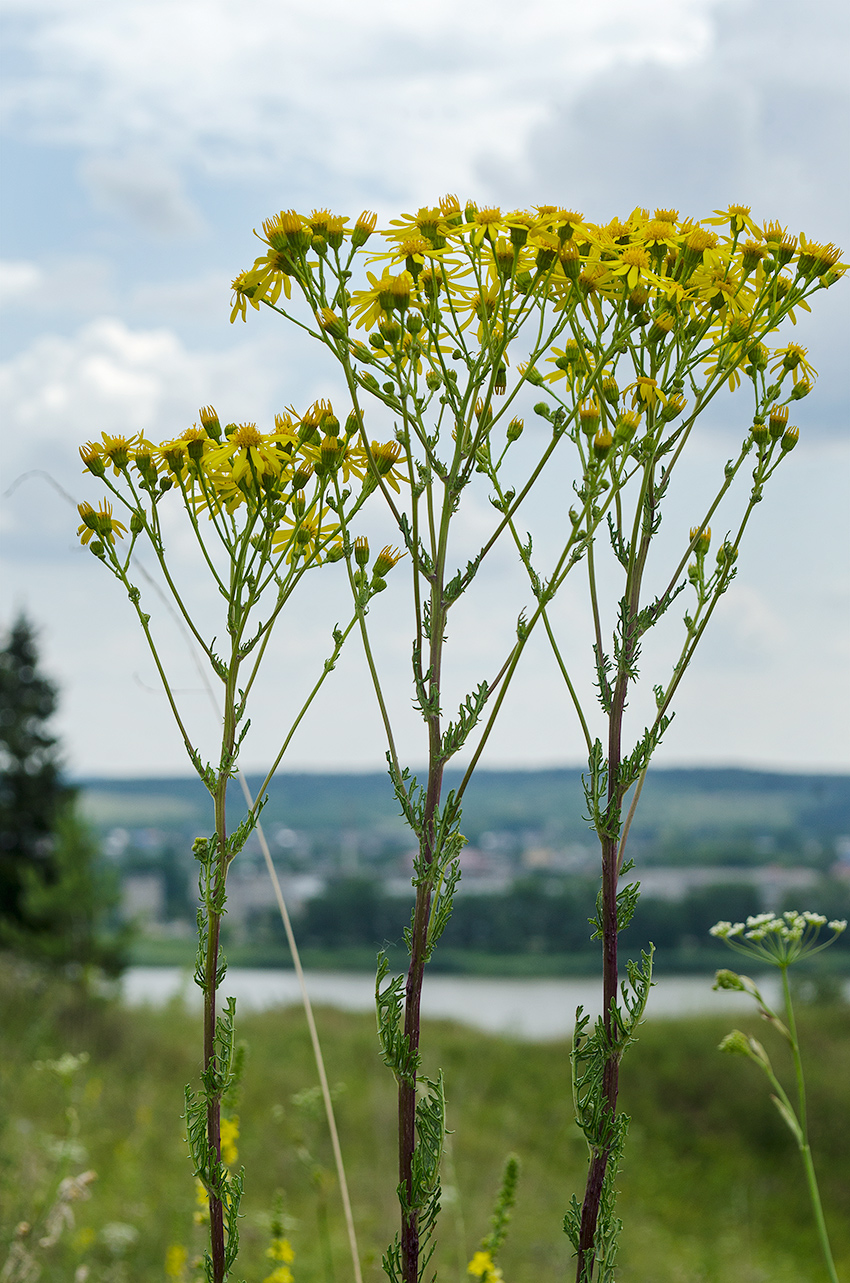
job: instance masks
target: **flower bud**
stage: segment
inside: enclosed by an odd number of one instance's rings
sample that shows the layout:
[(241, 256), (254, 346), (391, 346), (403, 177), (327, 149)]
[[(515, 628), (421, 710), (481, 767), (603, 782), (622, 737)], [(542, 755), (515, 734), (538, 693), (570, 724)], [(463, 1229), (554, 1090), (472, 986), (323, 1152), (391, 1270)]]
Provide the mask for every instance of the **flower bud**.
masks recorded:
[(581, 404), (579, 408), (579, 418), (581, 429), (586, 435), (590, 437), (594, 436), (598, 429), (600, 418), (600, 408), (594, 400), (590, 400)]
[(292, 477), (292, 488), (296, 491), (302, 491), (304, 487), (312, 477), (314, 471), (312, 465), (305, 463), (301, 463), (296, 469)]
[(754, 419), (751, 429), (751, 434), (755, 442), (760, 446), (767, 442), (770, 436), (768, 428), (763, 419), (758, 417)]
[(105, 472), (105, 467), (101, 455), (99, 446), (93, 443), (89, 443), (79, 448), (79, 453), (86, 469), (96, 477), (102, 477)]
[(200, 462), (203, 456), (207, 440), (205, 436), (200, 434), (197, 436), (186, 437), (187, 450), (190, 460), (195, 463)]
[(341, 339), (345, 337), (345, 329), (344, 322), (330, 308), (324, 307), (316, 314), (320, 327), (327, 333), (337, 339)]
[(130, 522), (130, 530), (135, 535), (140, 534), (144, 529), (145, 524), (143, 515), (141, 511), (135, 510), (131, 513)]
[(382, 320), (379, 326), (380, 333), (387, 342), (394, 344), (398, 341), (401, 336), (402, 331), (400, 325), (391, 320)]
[(411, 274), (406, 271), (392, 279), (391, 286), (393, 305), (399, 312), (404, 312), (409, 305), (412, 282)]
[(648, 333), (648, 339), (650, 343), (656, 344), (663, 341), (675, 326), (675, 317), (668, 312), (664, 312), (654, 318)]
[(734, 1030), (723, 1038), (719, 1046), (719, 1050), (728, 1054), (740, 1055), (751, 1058), (753, 1053), (750, 1044), (750, 1038), (740, 1030)]
[(559, 254), (560, 263), (566, 277), (576, 283), (581, 275), (582, 264), (578, 248), (571, 239), (561, 247)]
[(321, 467), (327, 472), (335, 472), (340, 465), (344, 456), (346, 446), (335, 436), (327, 436), (321, 441), (320, 452)]
[(538, 250), (536, 257), (536, 266), (542, 272), (547, 271), (555, 261), (558, 256), (557, 252), (554, 248), (543, 245)]
[(426, 385), (431, 391), (435, 391), (441, 387), (443, 382), (441, 374), (437, 370), (429, 369), (426, 374)]
[(506, 368), (503, 363), (497, 368), (494, 384), (494, 394), (503, 396), (506, 391)]
[(782, 452), (786, 453), (791, 451), (797, 444), (799, 437), (799, 429), (794, 426), (789, 426), (781, 438), (780, 445)]
[(371, 451), (378, 473), (382, 476), (388, 475), (398, 460), (401, 451), (399, 445), (395, 442), (389, 442), (381, 444), (373, 441), (371, 445)]
[(602, 394), (607, 403), (613, 406), (618, 404), (620, 392), (616, 380), (611, 376), (606, 376), (602, 382)]
[(710, 527), (706, 527), (701, 530), (695, 527), (690, 529), (690, 538), (691, 542), (695, 541), (694, 548), (695, 553), (698, 558), (703, 558), (707, 553), (710, 545), (711, 535), (711, 531)]
[(544, 378), (534, 366), (529, 366), (524, 372), (524, 376), (527, 382), (535, 386), (543, 386), (544, 382)]
[(593, 441), (593, 450), (598, 459), (602, 459), (607, 455), (613, 445), (613, 438), (607, 428), (602, 428), (597, 434)]
[(777, 440), (783, 435), (787, 424), (789, 411), (787, 406), (774, 405), (771, 409), (768, 422), (769, 432), (772, 439)]
[(368, 564), (369, 558), (369, 546), (368, 539), (364, 536), (358, 536), (355, 540), (354, 549), (355, 560), (358, 566), (364, 567)]
[(419, 333), (424, 323), (422, 316), (418, 313), (413, 313), (408, 318), (406, 322), (406, 328), (409, 333), (414, 336)]
[(791, 400), (797, 400), (802, 399), (810, 393), (812, 389), (811, 383), (808, 378), (802, 378), (794, 386), (791, 393)]
[[(746, 987), (738, 974), (728, 969), (722, 969), (717, 971), (713, 988), (716, 990), (720, 989), (746, 992)], [(730, 924), (722, 924), (727, 926)]]
[(375, 586), (377, 580), (383, 580), (390, 570), (392, 570), (399, 561), (402, 555), (399, 550), (388, 545), (383, 548), (376, 557), (373, 568), (373, 586)]
[(328, 221), (326, 234), (328, 243), (333, 249), (337, 250), (342, 246), (344, 238), (344, 225), (347, 220), (339, 216), (333, 216)]
[(346, 419), (345, 428), (345, 434), (347, 438), (351, 438), (358, 432), (360, 424), (359, 417), (355, 411), (351, 411)]
[(520, 438), (524, 428), (524, 420), (518, 417), (514, 417), (509, 423), (507, 428), (506, 435), (508, 441), (513, 442)]
[(377, 215), (369, 211), (363, 211), (358, 218), (352, 233), (352, 244), (355, 249), (360, 248), (369, 238), (372, 233), (375, 229), (377, 221)]
[(221, 437), (221, 426), (218, 415), (212, 405), (201, 407), (199, 412), (199, 416), (202, 426), (210, 438), (218, 442)]
[(635, 434), (640, 424), (640, 416), (636, 413), (632, 411), (627, 411), (622, 413), (618, 416), (615, 429), (615, 433), (618, 441), (629, 442)]
[(668, 399), (661, 412), (661, 419), (665, 422), (670, 422), (682, 413), (687, 404), (686, 398), (680, 393), (674, 393)]
[(342, 559), (345, 551), (344, 546), (341, 542), (332, 545), (327, 549), (324, 555), (325, 559), (328, 563), (334, 563)]

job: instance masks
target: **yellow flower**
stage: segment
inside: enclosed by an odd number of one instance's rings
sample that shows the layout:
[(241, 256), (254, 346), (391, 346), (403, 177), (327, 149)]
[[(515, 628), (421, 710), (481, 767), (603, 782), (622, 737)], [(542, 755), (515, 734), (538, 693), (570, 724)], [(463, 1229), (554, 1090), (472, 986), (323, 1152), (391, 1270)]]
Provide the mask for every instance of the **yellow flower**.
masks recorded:
[(503, 1277), (501, 1269), (493, 1263), (491, 1252), (482, 1250), (477, 1250), (467, 1268), (468, 1275), (481, 1279), (483, 1283), (498, 1283)]
[(103, 460), (103, 446), (98, 443), (89, 442), (79, 448), (79, 453), (87, 471), (98, 477), (104, 476), (105, 468)]
[(290, 1265), (295, 1259), (295, 1253), (288, 1239), (281, 1237), (274, 1237), (269, 1247), (266, 1251), (266, 1256), (275, 1261), (279, 1261)]
[(176, 1280), (180, 1283), (185, 1277), (185, 1269), (188, 1259), (188, 1250), (180, 1244), (173, 1244), (167, 1250), (165, 1260), (165, 1274), (170, 1279)]
[(263, 1283), (294, 1283), (294, 1275), (287, 1265), (281, 1265), (263, 1280)]
[(808, 349), (795, 344), (790, 344), (783, 348), (775, 349), (773, 354), (777, 359), (771, 367), (774, 371), (781, 367), (787, 372), (792, 372), (794, 385), (802, 378), (811, 384), (817, 376), (817, 370), (805, 359)]
[(619, 264), (610, 268), (612, 275), (625, 277), (626, 286), (630, 291), (635, 289), (639, 282), (648, 280), (653, 284), (660, 284), (659, 280), (651, 271), (651, 262), (649, 253), (645, 248), (638, 246), (629, 246), (623, 250), (619, 257)]
[(112, 505), (107, 501), (103, 501), (97, 511), (87, 501), (78, 505), (78, 512), (83, 521), (77, 532), (83, 545), (87, 545), (94, 535), (112, 545), (116, 532), (120, 538), (127, 533), (127, 529), (123, 524), (112, 517)]
[(229, 1166), (234, 1165), (238, 1158), (237, 1141), (239, 1137), (239, 1120), (238, 1116), (231, 1119), (222, 1118), (220, 1125), (221, 1157), (222, 1161)]
[(122, 470), (126, 469), (136, 444), (136, 437), (128, 438), (122, 435), (111, 436), (102, 432), (103, 445), (101, 453), (113, 464), (114, 475), (118, 476)]
[(746, 229), (755, 237), (760, 238), (761, 234), (760, 230), (750, 215), (751, 207), (747, 205), (733, 204), (725, 210), (714, 210), (715, 217), (705, 219), (703, 222), (714, 225), (722, 225), (728, 223), (733, 235), (737, 236)]
[(201, 1225), (209, 1222), (209, 1196), (206, 1189), (200, 1179), (196, 1178), (196, 1208), (193, 1216), (193, 1220), (196, 1225)]
[(358, 328), (365, 327), (370, 328), (377, 324), (383, 316), (389, 316), (394, 307), (406, 308), (413, 285), (412, 275), (406, 271), (395, 277), (386, 267), (379, 279), (369, 271), (366, 275), (371, 284), (371, 289), (353, 292), (350, 313), (352, 319), (356, 319)]
[(808, 241), (802, 234), (798, 262), (798, 270), (803, 277), (810, 278), (816, 276), (821, 276), (838, 266), (842, 251), (832, 243), (825, 245), (812, 241)]
[(232, 324), (239, 314), (245, 322), (247, 318), (246, 311), (248, 301), (257, 310), (259, 310), (259, 300), (254, 297), (257, 291), (257, 283), (253, 273), (246, 270), (241, 273), (232, 281), (231, 286), (233, 294), (230, 320)]
[(659, 401), (666, 404), (666, 398), (659, 388), (656, 380), (643, 376), (638, 376), (634, 384), (630, 385), (623, 391), (632, 391), (632, 406), (653, 406)]

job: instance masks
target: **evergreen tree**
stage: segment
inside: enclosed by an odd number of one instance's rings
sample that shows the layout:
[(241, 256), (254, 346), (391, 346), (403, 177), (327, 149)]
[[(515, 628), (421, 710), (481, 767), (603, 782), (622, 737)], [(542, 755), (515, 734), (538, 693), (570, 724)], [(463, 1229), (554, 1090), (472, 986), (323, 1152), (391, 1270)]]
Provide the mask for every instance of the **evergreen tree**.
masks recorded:
[(117, 895), (101, 865), (95, 841), (75, 812), (76, 791), (63, 782), (59, 744), (46, 725), (58, 706), (56, 686), (38, 671), (38, 654), (33, 628), (22, 615), (12, 627), (6, 646), (0, 652), (0, 945), (55, 965), (100, 966), (111, 972), (120, 971), (123, 936), (103, 932), (104, 922), (116, 904)]

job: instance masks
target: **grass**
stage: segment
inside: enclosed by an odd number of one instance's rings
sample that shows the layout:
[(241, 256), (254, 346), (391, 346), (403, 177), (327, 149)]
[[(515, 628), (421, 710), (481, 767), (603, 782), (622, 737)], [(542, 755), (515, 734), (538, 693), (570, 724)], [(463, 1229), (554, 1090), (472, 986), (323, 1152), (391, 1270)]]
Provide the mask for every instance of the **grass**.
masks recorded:
[[(194, 1191), (180, 1121), (183, 1085), (197, 1076), (201, 1019), (178, 1009), (125, 1011), (114, 1003), (82, 998), (72, 990), (12, 964), (0, 971), (2, 1129), (0, 1133), (0, 1243), (6, 1248), (19, 1220), (34, 1220), (62, 1172), (98, 1171), (90, 1200), (74, 1205), (75, 1222), (54, 1247), (40, 1250), (43, 1283), (68, 1283), (85, 1263), (90, 1283), (145, 1283), (164, 1279), (165, 1250), (176, 1242), (199, 1251), (203, 1231), (193, 1225)], [(715, 1051), (728, 1019), (650, 1022), (623, 1067), (623, 1106), (634, 1117), (621, 1180), (621, 1283), (817, 1283), (822, 1277), (797, 1152), (752, 1066)], [(566, 1044), (521, 1044), (441, 1023), (425, 1027), (425, 1070), (445, 1069), (452, 1134), (444, 1168), (446, 1191), (436, 1262), (440, 1281), (464, 1280), (466, 1262), (485, 1231), (502, 1160), (512, 1149), (523, 1163), (515, 1220), (501, 1259), (506, 1283), (546, 1283), (569, 1278), (569, 1247), (560, 1227), (569, 1195), (583, 1184), (585, 1147), (572, 1121)], [(258, 1283), (271, 1271), (265, 1256), (269, 1213), (282, 1190), (294, 1249), (296, 1283), (348, 1283), (351, 1277), (329, 1152), (311, 1088), (316, 1079), (303, 1019), (296, 1009), (245, 1016), (237, 1025), (249, 1048), (241, 1114), (240, 1160), (247, 1168), (239, 1278)], [(331, 1083), (340, 1085), (337, 1107), (367, 1281), (381, 1280), (380, 1256), (395, 1229), (394, 1086), (377, 1057), (373, 1019), (328, 1010), (318, 1013)], [(801, 1011), (801, 1030), (809, 1080), (813, 1147), (840, 1274), (850, 1277), (850, 1010), (812, 1007)], [(90, 1053), (66, 1091), (56, 1074), (33, 1064), (69, 1051)], [(777, 1066), (786, 1067), (775, 1039), (755, 1018), (740, 1023), (768, 1043)], [(323, 1247), (324, 1212), (329, 1225), (330, 1265)], [(78, 1133), (68, 1146), (69, 1108)]]

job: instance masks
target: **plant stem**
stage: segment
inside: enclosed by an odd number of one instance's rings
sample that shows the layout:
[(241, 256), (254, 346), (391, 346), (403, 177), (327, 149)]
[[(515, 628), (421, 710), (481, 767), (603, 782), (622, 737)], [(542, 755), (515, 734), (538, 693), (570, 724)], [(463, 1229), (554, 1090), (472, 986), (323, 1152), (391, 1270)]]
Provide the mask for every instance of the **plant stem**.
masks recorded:
[(803, 1069), (788, 977), (788, 968), (786, 964), (781, 969), (787, 1026), (790, 1034), (798, 1093), (798, 1118), (801, 1136), (799, 1146), (820, 1243), (831, 1283), (839, 1283), (830, 1245), (808, 1138), (807, 1113)]
[[(208, 907), (208, 931), (205, 974), (204, 1005), (204, 1071), (209, 1072), (215, 1053), (216, 996), (221, 914)], [(221, 1200), (210, 1190), (209, 1194), (210, 1236), (214, 1283), (223, 1283), (225, 1258), (223, 1208)], [(215, 873), (216, 883), (212, 889), (215, 900), (221, 881), (225, 876), (225, 806), (227, 778), (219, 781), (215, 799), (217, 868)], [(207, 1134), (209, 1148), (215, 1156), (216, 1163), (220, 1163), (220, 1100), (218, 1095), (207, 1092)]]

